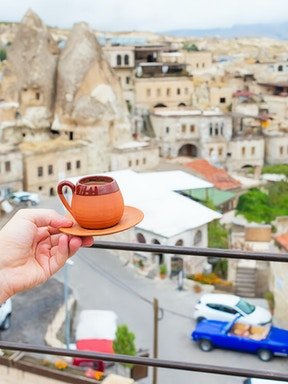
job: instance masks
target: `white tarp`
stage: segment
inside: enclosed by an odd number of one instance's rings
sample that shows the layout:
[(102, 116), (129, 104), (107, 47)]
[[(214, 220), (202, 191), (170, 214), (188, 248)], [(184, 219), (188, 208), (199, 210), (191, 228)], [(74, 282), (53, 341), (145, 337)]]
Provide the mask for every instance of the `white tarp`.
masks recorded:
[(86, 339), (101, 339), (114, 340), (115, 338), (117, 327), (117, 316), (115, 312), (107, 310), (82, 310), (79, 316), (78, 323), (76, 328), (75, 337), (76, 341)]

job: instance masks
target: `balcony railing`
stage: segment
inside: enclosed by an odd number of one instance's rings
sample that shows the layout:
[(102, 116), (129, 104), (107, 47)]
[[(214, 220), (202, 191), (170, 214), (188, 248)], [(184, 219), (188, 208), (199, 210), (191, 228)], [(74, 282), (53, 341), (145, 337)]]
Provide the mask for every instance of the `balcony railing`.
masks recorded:
[[(249, 369), (228, 367), (215, 365), (199, 364), (155, 358), (97, 353), (66, 349), (57, 348), (12, 342), (0, 341), (0, 348), (4, 350), (9, 350), (36, 353), (46, 355), (66, 356), (90, 359), (101, 360), (108, 362), (125, 363), (161, 368), (173, 369), (187, 371), (238, 377), (250, 377), (264, 379), (288, 381), (288, 374), (275, 371)], [(280, 253), (269, 253), (253, 252), (234, 250), (216, 249), (158, 245), (103, 241), (98, 241), (90, 248), (112, 250), (119, 250), (170, 254), (186, 256), (220, 257), (230, 259), (263, 260), (277, 262), (288, 262), (288, 254)]]

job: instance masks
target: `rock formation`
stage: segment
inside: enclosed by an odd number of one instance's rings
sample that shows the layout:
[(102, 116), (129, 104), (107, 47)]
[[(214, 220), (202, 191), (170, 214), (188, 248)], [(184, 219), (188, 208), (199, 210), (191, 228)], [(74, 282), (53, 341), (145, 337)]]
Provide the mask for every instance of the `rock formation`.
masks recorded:
[(57, 79), (57, 94), (55, 110), (55, 120), (53, 125), (53, 129), (62, 130), (73, 129), (73, 127), (86, 127), (85, 132), (88, 133), (88, 127), (97, 129), (97, 126), (106, 127), (112, 136), (111, 144), (113, 144), (130, 139), (130, 125), (128, 117), (128, 112), (119, 81), (104, 55), (102, 49), (97, 40), (94, 33), (86, 23), (79, 23), (74, 26), (59, 59)]
[(55, 80), (57, 63), (59, 50), (56, 43), (53, 39), (46, 26), (34, 12), (28, 11), (20, 24), (16, 35), (12, 45), (8, 51), (8, 59), (3, 78), (2, 92), (5, 96), (5, 101), (13, 101), (19, 103), (21, 117), (26, 117), (28, 121), (36, 126), (47, 125), (51, 115), (55, 94)]

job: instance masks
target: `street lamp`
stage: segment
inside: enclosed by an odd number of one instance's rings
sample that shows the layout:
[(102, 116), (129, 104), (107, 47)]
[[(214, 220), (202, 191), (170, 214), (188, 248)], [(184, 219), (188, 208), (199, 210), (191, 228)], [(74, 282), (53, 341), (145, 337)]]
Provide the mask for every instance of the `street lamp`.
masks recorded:
[(63, 269), (64, 277), (64, 293), (65, 313), (65, 337), (66, 349), (69, 350), (70, 348), (70, 322), (71, 324), (70, 315), (70, 311), (68, 303), (68, 288), (69, 290), (68, 281), (68, 267), (73, 265), (74, 263), (72, 260), (68, 259), (65, 264)]

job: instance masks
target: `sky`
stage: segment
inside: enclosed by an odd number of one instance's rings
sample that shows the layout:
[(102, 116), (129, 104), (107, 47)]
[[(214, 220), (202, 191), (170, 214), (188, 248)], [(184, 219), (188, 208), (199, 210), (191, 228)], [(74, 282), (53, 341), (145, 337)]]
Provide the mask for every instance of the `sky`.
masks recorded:
[(138, 30), (155, 32), (180, 29), (202, 29), (218, 27), (230, 27), (236, 24), (279, 22), (288, 20), (288, 0), (0, 0), (0, 21), (7, 21), (20, 22), (26, 12), (30, 7), (48, 25), (63, 28), (71, 28), (74, 23), (85, 21), (93, 28), (100, 31), (125, 31)]

